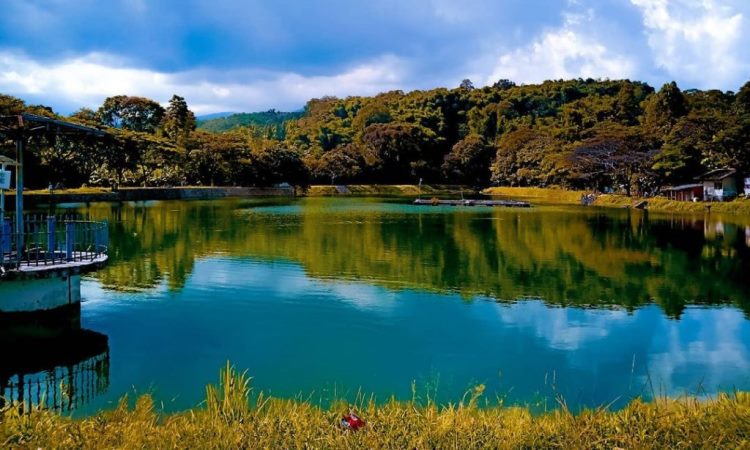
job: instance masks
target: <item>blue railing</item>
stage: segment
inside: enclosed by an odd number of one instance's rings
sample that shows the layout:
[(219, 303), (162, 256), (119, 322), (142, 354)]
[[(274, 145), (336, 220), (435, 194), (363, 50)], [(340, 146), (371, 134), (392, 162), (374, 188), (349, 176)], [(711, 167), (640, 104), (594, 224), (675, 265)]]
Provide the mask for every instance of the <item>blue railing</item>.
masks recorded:
[(78, 262), (94, 262), (107, 255), (109, 243), (108, 222), (84, 220), (76, 216), (51, 216), (29, 215), (24, 217), (22, 233), (14, 230), (15, 221), (5, 218), (0, 225), (0, 268), (7, 270), (22, 269), (26, 267), (38, 267), (62, 265)]

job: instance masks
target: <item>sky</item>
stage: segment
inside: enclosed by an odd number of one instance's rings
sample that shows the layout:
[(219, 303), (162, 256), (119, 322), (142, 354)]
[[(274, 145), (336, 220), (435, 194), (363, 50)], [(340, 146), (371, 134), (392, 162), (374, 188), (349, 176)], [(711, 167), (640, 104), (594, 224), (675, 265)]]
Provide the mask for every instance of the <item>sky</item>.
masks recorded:
[(682, 88), (737, 90), (750, 79), (750, 0), (175, 0), (0, 0), (0, 92), (51, 106), (66, 115), (82, 107), (97, 108), (106, 97), (119, 94), (145, 96), (165, 104), (174, 93), (183, 96), (198, 115), (226, 111), (299, 110), (309, 99), (325, 96), (373, 95), (385, 91), (456, 87), (467, 77), (479, 88), (503, 78), (526, 84), (561, 78), (599, 78), (643, 80), (656, 87), (673, 80)]

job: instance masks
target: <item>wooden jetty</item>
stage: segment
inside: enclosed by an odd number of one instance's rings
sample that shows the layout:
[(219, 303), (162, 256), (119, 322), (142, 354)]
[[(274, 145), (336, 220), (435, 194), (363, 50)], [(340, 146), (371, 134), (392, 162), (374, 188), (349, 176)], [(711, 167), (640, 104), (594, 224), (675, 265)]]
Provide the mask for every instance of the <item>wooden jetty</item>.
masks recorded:
[(453, 200), (437, 199), (416, 199), (414, 202), (415, 205), (438, 206), (473, 206), (496, 207), (514, 207), (527, 208), (532, 207), (530, 203), (522, 201), (508, 200), (474, 200), (466, 199), (468, 200), (458, 199)]

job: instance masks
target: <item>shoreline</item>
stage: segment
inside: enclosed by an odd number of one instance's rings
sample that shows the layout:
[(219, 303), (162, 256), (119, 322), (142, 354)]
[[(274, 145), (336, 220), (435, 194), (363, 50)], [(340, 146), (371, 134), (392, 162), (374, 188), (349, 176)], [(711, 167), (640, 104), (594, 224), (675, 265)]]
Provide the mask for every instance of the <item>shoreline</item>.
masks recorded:
[[(279, 197), (397, 197), (442, 196), (458, 197), (462, 194), (471, 196), (477, 193), (474, 189), (458, 185), (394, 185), (376, 184), (370, 185), (351, 184), (347, 185), (311, 185), (304, 192), (290, 187), (203, 187), (199, 186), (162, 188), (158, 187), (128, 187), (113, 191), (107, 188), (81, 188), (61, 190), (51, 193), (45, 190), (25, 191), (24, 196), (25, 206), (31, 207), (50, 204), (172, 200), (206, 200), (227, 198)], [(661, 213), (699, 214), (712, 213), (737, 216), (750, 216), (750, 198), (742, 198), (727, 202), (691, 202), (670, 200), (662, 197), (643, 198), (614, 194), (600, 194), (590, 206), (606, 208), (623, 209), (634, 208), (637, 203), (645, 201), (645, 210)], [(489, 187), (478, 192), (483, 195), (508, 199), (529, 201), (533, 204), (581, 206), (581, 196), (591, 192), (553, 188)], [(15, 204), (13, 191), (6, 191), (6, 210), (11, 211)]]
[[(24, 207), (32, 207), (40, 205), (67, 203), (122, 202), (132, 201), (185, 200), (208, 200), (226, 198), (281, 197), (316, 197), (335, 196), (358, 197), (407, 197), (423, 195), (445, 195), (460, 196), (462, 191), (467, 195), (475, 194), (474, 190), (456, 185), (424, 185), (420, 188), (416, 185), (311, 185), (304, 191), (290, 187), (211, 187), (197, 186), (175, 187), (125, 187), (115, 191), (108, 188), (89, 187), (57, 190), (51, 193), (46, 190), (28, 190), (24, 192)], [(6, 191), (6, 211), (13, 210), (15, 203), (14, 191)]]
[[(647, 202), (644, 210), (663, 213), (698, 214), (712, 213), (740, 216), (750, 216), (750, 198), (741, 198), (726, 202), (692, 202), (671, 200), (661, 197), (641, 198), (615, 194), (600, 194), (590, 206), (619, 209), (634, 209), (636, 204), (643, 201)], [(588, 191), (575, 191), (553, 188), (490, 187), (480, 191), (485, 195), (496, 197), (510, 198), (528, 200), (540, 204), (581, 205), (581, 196), (591, 193)]]
[[(276, 187), (265, 188), (249, 187), (197, 187), (174, 187), (170, 188), (148, 187), (143, 188), (128, 187), (113, 191), (107, 188), (81, 188), (60, 190), (52, 193), (45, 190), (24, 191), (24, 207), (30, 207), (51, 204), (72, 203), (117, 202), (169, 200), (205, 200), (227, 198), (260, 197), (291, 197), (295, 195), (294, 188)], [(6, 196), (6, 211), (13, 210), (15, 203), (14, 191), (7, 191)]]

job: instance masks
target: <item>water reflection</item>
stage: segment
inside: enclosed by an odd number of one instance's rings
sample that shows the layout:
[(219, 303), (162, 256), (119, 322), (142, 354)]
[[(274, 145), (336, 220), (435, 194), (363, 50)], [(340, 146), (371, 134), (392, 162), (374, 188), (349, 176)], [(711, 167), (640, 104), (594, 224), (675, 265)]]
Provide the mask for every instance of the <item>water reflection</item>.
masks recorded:
[(734, 304), (750, 313), (750, 249), (748, 243), (750, 226), (711, 216), (650, 216), (639, 211), (607, 211), (577, 208), (537, 208), (527, 211), (494, 209), (457, 210), (385, 203), (367, 200), (307, 199), (275, 204), (236, 201), (212, 202), (165, 202), (146, 205), (135, 204), (95, 206), (86, 212), (111, 221), (113, 249), (109, 267), (96, 275), (107, 288), (117, 290), (149, 289), (164, 283), (170, 290), (182, 289), (198, 258), (216, 254), (299, 261), (312, 277), (359, 280), (396, 289), (405, 287), (459, 293), (466, 297), (481, 295), (509, 301), (530, 296), (554, 305), (605, 306), (617, 305), (630, 309), (655, 302), (671, 317), (679, 317), (687, 304)]
[(0, 368), (0, 404), (11, 403), (17, 404), (22, 408), (42, 407), (60, 412), (71, 412), (83, 406), (106, 391), (109, 385), (109, 348), (107, 336), (80, 327), (80, 310), (75, 307), (48, 313), (34, 314), (0, 314), (0, 346), (3, 350)]
[(424, 207), (365, 199), (310, 199), (279, 201), (160, 202), (147, 204), (95, 205), (83, 212), (111, 221), (111, 264), (82, 283), (85, 326), (105, 332), (113, 342), (111, 389), (84, 408), (88, 412), (112, 406), (125, 392), (150, 393), (170, 411), (199, 405), (206, 383), (215, 382), (216, 370), (229, 360), (252, 373), (256, 387), (278, 396), (315, 395), (314, 401), (355, 394), (359, 388), (384, 400), (391, 396), (411, 398), (410, 383), (436, 387), (435, 399), (456, 402), (472, 384), (486, 383), (490, 399), (496, 395), (513, 403), (553, 406), (555, 396), (562, 393), (571, 407), (621, 406), (634, 396), (750, 388), (750, 276), (748, 223), (718, 216), (660, 216), (639, 211), (549, 207), (521, 210)]
[(228, 359), (251, 372), (255, 388), (280, 397), (300, 396), (324, 402), (338, 396), (353, 398), (360, 388), (383, 402), (393, 395), (404, 400), (412, 397), (411, 384), (416, 380), (420, 395), (430, 386), (432, 398), (442, 402), (457, 401), (473, 384), (485, 383), (489, 400), (499, 397), (512, 404), (529, 404), (537, 410), (555, 407), (555, 397), (562, 394), (572, 409), (610, 404), (618, 408), (636, 396), (698, 394), (750, 387), (750, 323), (736, 307), (686, 307), (680, 321), (667, 318), (657, 306), (650, 305), (631, 311), (621, 307), (600, 308), (552, 307), (536, 299), (502, 303), (483, 297), (469, 297), (410, 289), (393, 289), (361, 282), (313, 278), (297, 263), (211, 256), (197, 261), (193, 274), (179, 291), (156, 289), (143, 293), (103, 291), (93, 280), (83, 284), (88, 321), (98, 329), (104, 329), (117, 344), (112, 393), (96, 403), (109, 406), (135, 385), (137, 392), (154, 392), (169, 411), (199, 405), (205, 384), (214, 381), (217, 369)]

